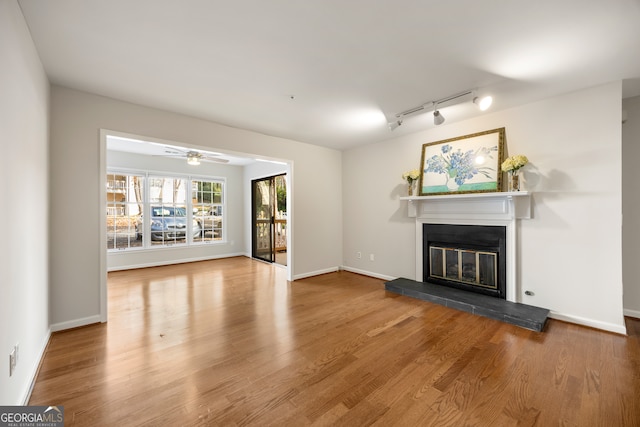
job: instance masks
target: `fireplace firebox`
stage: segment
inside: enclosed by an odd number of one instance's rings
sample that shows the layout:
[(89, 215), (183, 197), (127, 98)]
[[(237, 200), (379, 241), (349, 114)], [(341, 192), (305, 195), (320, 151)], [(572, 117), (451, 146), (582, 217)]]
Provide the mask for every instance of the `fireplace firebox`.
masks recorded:
[(423, 281), (491, 296), (506, 300), (506, 227), (499, 226), (437, 224), (423, 224)]

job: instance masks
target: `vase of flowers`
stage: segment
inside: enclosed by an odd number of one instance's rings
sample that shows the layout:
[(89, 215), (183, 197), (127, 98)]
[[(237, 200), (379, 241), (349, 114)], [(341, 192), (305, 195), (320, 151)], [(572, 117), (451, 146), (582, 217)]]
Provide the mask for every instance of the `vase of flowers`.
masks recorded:
[(420, 171), (417, 169), (413, 169), (413, 170), (406, 172), (402, 175), (402, 178), (406, 181), (408, 185), (407, 192), (408, 196), (412, 196), (413, 194), (413, 186), (414, 182), (418, 180), (420, 176)]
[(529, 161), (527, 157), (523, 155), (516, 155), (508, 157), (502, 164), (501, 168), (503, 172), (507, 172), (509, 177), (508, 182), (508, 187), (509, 191), (520, 191), (520, 184), (519, 173), (520, 169), (526, 165)]

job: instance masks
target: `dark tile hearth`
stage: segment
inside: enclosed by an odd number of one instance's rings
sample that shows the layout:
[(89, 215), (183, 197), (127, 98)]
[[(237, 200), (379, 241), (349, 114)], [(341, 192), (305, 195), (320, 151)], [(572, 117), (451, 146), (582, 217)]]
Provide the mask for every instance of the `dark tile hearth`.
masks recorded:
[(402, 295), (411, 297), (438, 304), (512, 324), (521, 327), (539, 332), (543, 330), (550, 310), (519, 303), (515, 303), (493, 297), (424, 282), (419, 282), (404, 278), (399, 278), (385, 283), (385, 290)]

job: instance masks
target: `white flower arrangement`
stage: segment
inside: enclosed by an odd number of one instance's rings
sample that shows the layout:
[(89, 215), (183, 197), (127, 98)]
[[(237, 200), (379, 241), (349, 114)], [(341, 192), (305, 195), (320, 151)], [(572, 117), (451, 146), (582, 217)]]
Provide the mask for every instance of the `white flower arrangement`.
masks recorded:
[(529, 162), (528, 158), (524, 155), (516, 155), (508, 157), (502, 164), (501, 168), (503, 172), (514, 172), (514, 173), (524, 166)]
[(413, 170), (406, 172), (402, 175), (402, 178), (410, 185), (415, 181), (419, 179), (420, 175), (420, 171), (417, 169), (413, 169)]

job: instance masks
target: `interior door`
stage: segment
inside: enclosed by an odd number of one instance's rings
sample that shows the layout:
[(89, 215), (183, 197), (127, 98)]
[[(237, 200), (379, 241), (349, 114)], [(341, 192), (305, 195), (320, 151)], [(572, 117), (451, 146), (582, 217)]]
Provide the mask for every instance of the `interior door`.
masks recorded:
[(275, 207), (275, 189), (274, 176), (262, 179), (252, 180), (252, 216), (253, 220), (252, 253), (252, 257), (269, 262), (275, 262), (275, 256), (274, 221)]

